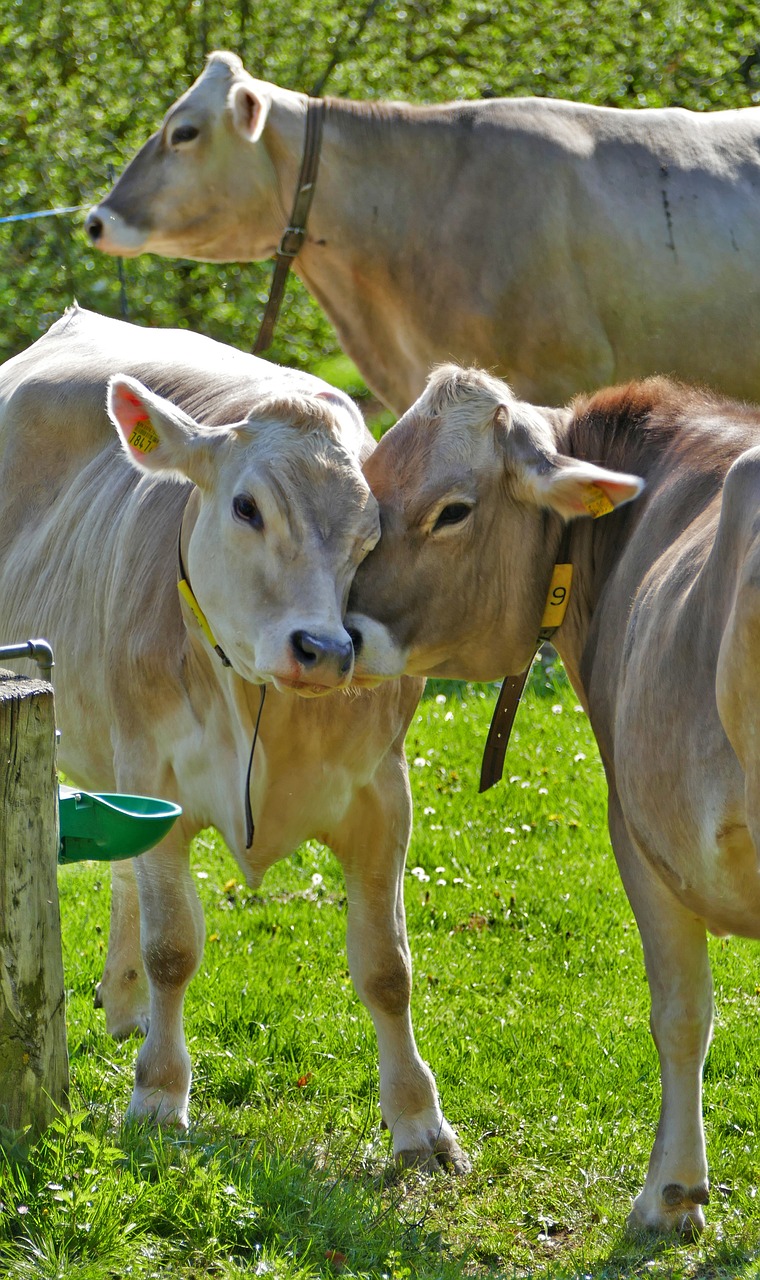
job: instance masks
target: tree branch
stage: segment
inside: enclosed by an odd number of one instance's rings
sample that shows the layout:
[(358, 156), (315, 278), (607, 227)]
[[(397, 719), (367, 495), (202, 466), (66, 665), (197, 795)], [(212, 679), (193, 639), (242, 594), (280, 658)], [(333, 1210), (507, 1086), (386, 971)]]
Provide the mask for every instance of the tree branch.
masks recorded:
[(343, 48), (337, 45), (327, 66), (312, 88), (310, 96), (317, 97), (321, 95), (326, 83), (337, 66), (355, 49), (361, 38), (367, 25), (383, 2), (383, 0), (370, 0), (359, 20), (356, 31)]

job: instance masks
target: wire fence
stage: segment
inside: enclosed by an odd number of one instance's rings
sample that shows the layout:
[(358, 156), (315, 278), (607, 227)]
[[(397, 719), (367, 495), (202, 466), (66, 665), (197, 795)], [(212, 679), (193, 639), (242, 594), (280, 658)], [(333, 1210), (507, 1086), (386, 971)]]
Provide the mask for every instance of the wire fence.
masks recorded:
[(69, 214), (82, 211), (88, 206), (84, 205), (78, 206), (68, 206), (51, 209), (4, 216), (0, 217), (0, 224), (12, 223)]
[[(90, 206), (85, 205), (65, 206), (10, 215), (0, 216), (0, 225), (34, 220), (39, 219), (72, 214), (82, 212)], [(123, 318), (128, 318), (129, 311), (126, 287), (126, 278), (123, 259), (119, 256), (116, 260), (120, 289), (120, 312)], [(109, 180), (113, 180), (112, 170), (109, 174)]]

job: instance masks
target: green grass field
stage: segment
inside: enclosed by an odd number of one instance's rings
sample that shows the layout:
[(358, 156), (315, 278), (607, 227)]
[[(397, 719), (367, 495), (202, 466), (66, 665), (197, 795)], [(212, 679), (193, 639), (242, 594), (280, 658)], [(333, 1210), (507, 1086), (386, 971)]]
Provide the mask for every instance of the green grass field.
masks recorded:
[(716, 1277), (760, 1274), (760, 1157), (757, 1151), (759, 1046), (757, 949), (740, 940), (712, 941), (717, 1006), (716, 1037), (707, 1063), (705, 1105), (713, 1191), (707, 1232), (694, 1246), (627, 1238), (623, 1229), (631, 1198), (640, 1187), (654, 1134), (659, 1088), (638, 935), (615, 868), (606, 832), (604, 779), (587, 722), (565, 680), (537, 669), (518, 719), (503, 785), (480, 798), (476, 793), (479, 758), (493, 702), (493, 689), (430, 684), (407, 739), (416, 815), (406, 883), (408, 924), (415, 969), (413, 1009), (419, 1045), (436, 1074), (446, 1113), (474, 1160), (473, 1173), (464, 1179), (393, 1173), (388, 1135), (379, 1129), (374, 1037), (369, 1019), (352, 992), (344, 952), (345, 904), (339, 869), (328, 850), (312, 844), (270, 872), (260, 893), (249, 892), (213, 831), (196, 839), (191, 858), (206, 911), (208, 939), (203, 964), (187, 998), (186, 1022), (194, 1069), (191, 1131), (181, 1138), (121, 1126), (130, 1091), (137, 1042), (113, 1043), (91, 1001), (106, 947), (110, 888), (101, 869), (85, 864), (60, 871), (73, 1107), (26, 1156), (10, 1153), (0, 1169), (0, 1275), (78, 1280), (161, 1277), (388, 1277)]

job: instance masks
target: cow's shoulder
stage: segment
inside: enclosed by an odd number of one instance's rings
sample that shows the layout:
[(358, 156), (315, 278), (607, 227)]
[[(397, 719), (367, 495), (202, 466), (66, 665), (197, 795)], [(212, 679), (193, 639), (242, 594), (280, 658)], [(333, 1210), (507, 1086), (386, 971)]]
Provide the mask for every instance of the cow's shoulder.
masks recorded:
[(757, 562), (755, 572), (760, 568), (760, 555), (757, 548), (760, 543), (760, 443), (745, 450), (733, 461), (726, 474), (721, 499), (719, 524), (716, 539), (716, 553), (724, 564), (743, 559), (751, 547), (755, 548), (752, 558)]
[(727, 474), (724, 489), (724, 506), (734, 503), (741, 508), (745, 506), (760, 511), (760, 439), (758, 444), (743, 451), (732, 464)]
[(709, 476), (714, 484), (722, 485), (729, 467), (744, 452), (760, 442), (760, 408), (720, 396), (705, 388), (683, 383), (667, 377), (657, 376), (602, 390), (592, 395), (575, 398), (568, 432), (574, 447), (604, 458), (605, 464), (641, 474), (649, 480), (675, 474), (688, 484), (699, 475)]

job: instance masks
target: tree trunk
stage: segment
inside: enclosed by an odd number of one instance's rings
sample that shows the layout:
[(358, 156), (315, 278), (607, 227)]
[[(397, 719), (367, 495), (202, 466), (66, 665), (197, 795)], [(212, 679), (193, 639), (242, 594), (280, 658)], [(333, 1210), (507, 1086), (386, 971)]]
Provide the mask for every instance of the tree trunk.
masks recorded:
[(0, 669), (0, 967), (0, 1123), (6, 1130), (39, 1132), (67, 1102), (68, 1066), (57, 872), (59, 834), (53, 687), (41, 679), (21, 677)]

